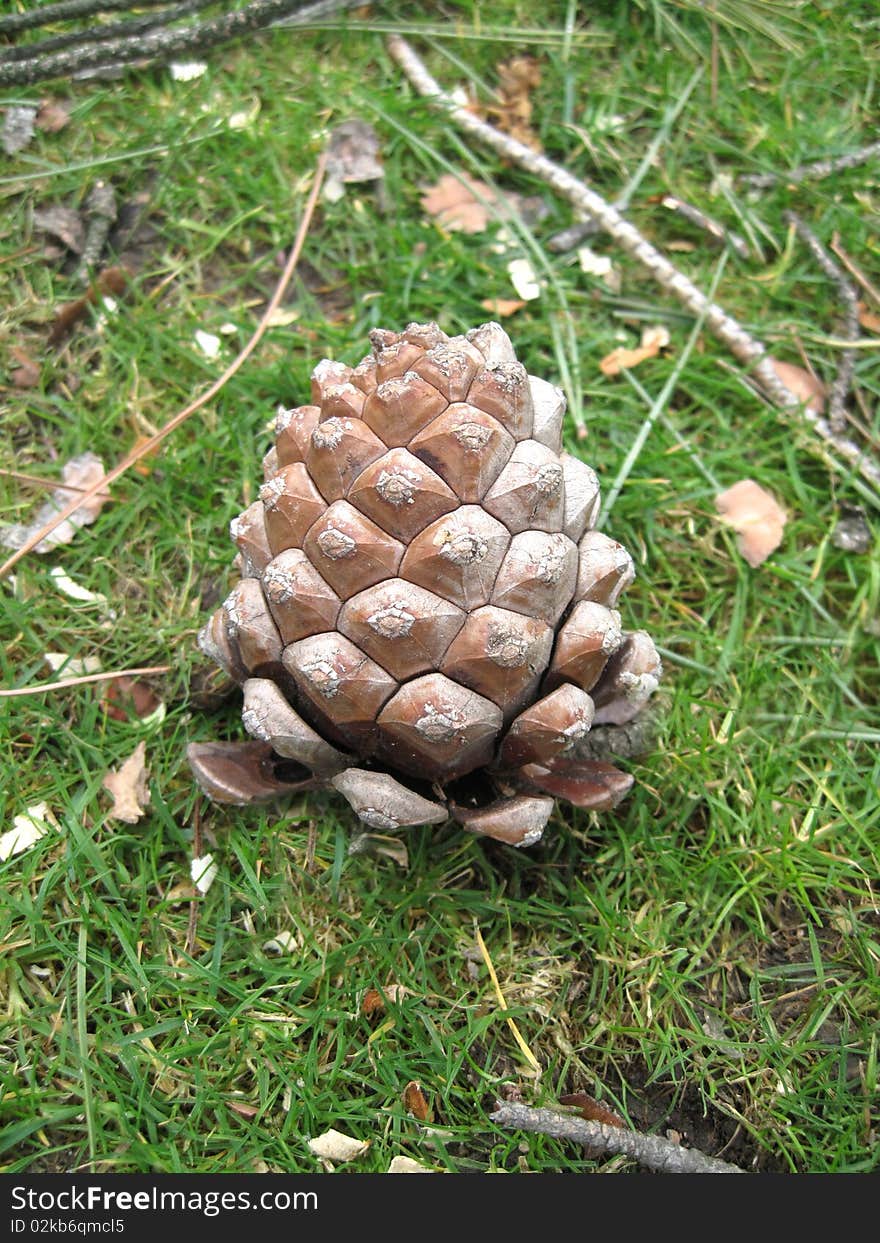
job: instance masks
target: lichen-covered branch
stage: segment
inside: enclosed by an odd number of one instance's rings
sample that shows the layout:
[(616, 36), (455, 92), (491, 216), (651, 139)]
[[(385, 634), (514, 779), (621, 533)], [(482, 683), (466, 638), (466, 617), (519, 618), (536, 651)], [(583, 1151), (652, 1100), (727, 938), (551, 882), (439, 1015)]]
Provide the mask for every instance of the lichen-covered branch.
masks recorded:
[[(105, 24), (92, 24), (85, 28), (47, 37), (36, 41), (4, 48), (0, 52), (0, 63), (32, 59), (73, 46), (104, 43), (122, 37), (130, 37), (159, 26), (167, 26), (214, 4), (217, 0), (183, 0), (183, 2), (168, 8), (154, 10), (145, 15)], [(119, 4), (120, 8), (128, 7), (127, 0), (125, 4)]]
[(663, 1173), (696, 1174), (741, 1174), (746, 1172), (734, 1164), (707, 1156), (698, 1150), (685, 1148), (664, 1137), (650, 1135), (583, 1119), (577, 1116), (543, 1108), (532, 1108), (518, 1103), (496, 1102), (496, 1112), (490, 1115), (490, 1120), (507, 1129), (528, 1131), (582, 1144), (611, 1155), (625, 1155), (645, 1167)]
[(0, 87), (29, 84), (74, 74), (93, 68), (124, 64), (141, 60), (160, 60), (186, 53), (203, 52), (215, 46), (265, 29), (281, 17), (288, 16), (308, 7), (308, 0), (251, 0), (248, 4), (230, 13), (198, 23), (178, 28), (154, 28), (144, 33), (29, 58), (7, 63), (0, 62)]

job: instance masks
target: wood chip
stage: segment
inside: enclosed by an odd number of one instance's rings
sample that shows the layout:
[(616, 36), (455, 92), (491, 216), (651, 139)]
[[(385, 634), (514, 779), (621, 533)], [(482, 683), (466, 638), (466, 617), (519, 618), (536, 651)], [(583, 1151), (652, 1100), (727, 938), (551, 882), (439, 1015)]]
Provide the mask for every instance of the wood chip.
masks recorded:
[(357, 1159), (367, 1151), (370, 1145), (369, 1141), (361, 1141), (338, 1131), (331, 1129), (308, 1141), (308, 1147), (316, 1156), (331, 1162), (344, 1163)]

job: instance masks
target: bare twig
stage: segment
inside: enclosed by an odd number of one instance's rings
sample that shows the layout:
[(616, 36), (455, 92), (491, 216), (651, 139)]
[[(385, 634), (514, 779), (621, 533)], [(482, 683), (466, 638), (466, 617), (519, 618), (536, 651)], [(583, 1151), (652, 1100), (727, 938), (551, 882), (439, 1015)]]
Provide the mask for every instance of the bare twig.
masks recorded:
[(581, 211), (594, 217), (617, 245), (641, 263), (658, 284), (695, 316), (703, 316), (708, 329), (730, 350), (777, 408), (801, 415), (841, 458), (860, 472), (876, 488), (880, 488), (880, 469), (855, 442), (837, 434), (826, 419), (807, 409), (779, 378), (763, 344), (752, 336), (737, 321), (706, 296), (611, 205), (568, 170), (474, 116), (440, 88), (410, 44), (397, 34), (388, 38), (388, 49), (416, 89), (467, 133), (538, 178), (571, 201)]
[(751, 254), (748, 244), (737, 234), (704, 213), (701, 209), (672, 195), (666, 195), (661, 198), (662, 206), (675, 212), (688, 222), (705, 231), (717, 242), (723, 245), (728, 245), (740, 258), (749, 259)]
[(90, 68), (127, 64), (133, 61), (163, 59), (183, 53), (200, 52), (249, 34), (264, 30), (280, 17), (287, 16), (307, 7), (309, 0), (252, 0), (247, 4), (231, 13), (180, 28), (154, 28), (143, 33), (44, 55), (35, 55), (19, 61), (0, 64), (0, 86), (29, 84), (79, 73)]
[(737, 185), (743, 188), (754, 189), (768, 189), (780, 183), (791, 184), (810, 179), (819, 179), (840, 171), (859, 166), (880, 153), (880, 141), (867, 145), (857, 150), (838, 157), (829, 158), (801, 165), (787, 172), (760, 174), (744, 174), (736, 178)]
[(121, 462), (83, 494), (72, 501), (35, 533), (0, 566), (0, 578), (4, 577), (17, 562), (86, 501), (107, 488), (124, 474), (130, 467), (153, 451), (166, 437), (215, 396), (253, 353), (269, 326), (272, 316), (280, 304), (298, 262), (312, 219), (323, 179), (327, 156), (323, 152), (318, 161), (312, 186), (295, 241), (275, 290), (252, 336), (226, 370), (202, 395), (176, 414), (156, 433), (127, 454)]
[[(836, 284), (844, 309), (844, 333), (855, 345), (860, 335), (858, 300), (855, 290), (841, 268), (835, 263), (819, 240), (798, 214), (792, 211), (785, 211), (782, 216), (795, 230), (827, 277)], [(841, 350), (837, 372), (829, 396), (828, 418), (832, 430), (838, 435), (845, 429), (846, 423), (845, 403), (851, 386), (854, 369), (855, 353), (853, 348)]]
[(503, 1127), (546, 1135), (559, 1139), (570, 1140), (606, 1153), (626, 1155), (647, 1168), (664, 1173), (693, 1174), (745, 1174), (740, 1167), (705, 1155), (697, 1150), (684, 1148), (664, 1137), (647, 1135), (543, 1108), (533, 1108), (517, 1103), (498, 1101), (490, 1120)]
[(0, 688), (0, 698), (15, 698), (35, 695), (56, 690), (62, 690), (81, 685), (130, 677), (144, 676), (169, 672), (173, 666), (163, 665), (159, 666), (135, 668), (103, 673), (96, 673), (58, 681), (17, 688)]

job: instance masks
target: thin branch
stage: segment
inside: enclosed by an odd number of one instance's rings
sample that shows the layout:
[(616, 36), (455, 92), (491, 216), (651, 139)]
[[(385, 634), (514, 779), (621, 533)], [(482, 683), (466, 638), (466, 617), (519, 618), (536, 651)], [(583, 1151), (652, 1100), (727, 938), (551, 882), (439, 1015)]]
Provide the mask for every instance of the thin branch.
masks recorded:
[[(11, 34), (60, 21), (80, 17), (94, 16), (94, 14), (121, 11), (131, 8), (131, 0), (59, 0), (58, 3), (42, 5), (26, 12), (0, 17), (0, 34)], [(138, 0), (138, 8), (161, 7), (167, 0)]]
[(783, 217), (795, 230), (827, 277), (835, 284), (844, 307), (844, 334), (853, 342), (853, 347), (841, 350), (837, 372), (829, 394), (828, 418), (833, 431), (839, 435), (846, 427), (846, 413), (845, 406), (853, 378), (855, 358), (855, 347), (860, 335), (858, 300), (855, 290), (843, 271), (833, 260), (817, 237), (798, 214), (793, 211), (785, 211)]
[(20, 61), (0, 64), (0, 86), (24, 85), (73, 74), (92, 68), (146, 59), (162, 58), (197, 51), (204, 51), (215, 46), (265, 29), (280, 17), (289, 15), (307, 7), (308, 0), (252, 0), (233, 12), (179, 29), (156, 29), (128, 38), (124, 37), (88, 47), (80, 47), (43, 56), (37, 55)]
[(689, 1174), (745, 1174), (740, 1167), (706, 1155), (695, 1149), (684, 1148), (668, 1139), (586, 1120), (580, 1117), (544, 1108), (533, 1108), (517, 1103), (498, 1101), (490, 1120), (500, 1126), (514, 1130), (522, 1130), (576, 1142), (607, 1153), (627, 1156), (647, 1168), (664, 1173)]
[(447, 114), (460, 128), (562, 194), (581, 211), (594, 217), (617, 245), (642, 264), (655, 281), (695, 316), (703, 316), (707, 326), (749, 372), (776, 408), (803, 416), (822, 439), (828, 441), (839, 455), (875, 487), (880, 488), (880, 469), (856, 443), (837, 434), (827, 420), (808, 409), (780, 380), (763, 343), (751, 336), (739, 323), (705, 295), (612, 206), (568, 170), (473, 115), (442, 90), (412, 47), (401, 36), (389, 36), (387, 48), (418, 92), (428, 98), (433, 105)]
[(215, 396), (253, 353), (269, 326), (272, 316), (280, 304), (298, 262), (313, 216), (324, 175), (327, 152), (323, 152), (317, 163), (313, 184), (293, 246), (275, 290), (252, 336), (234, 360), (221, 375), (202, 395), (172, 417), (158, 432), (127, 454), (120, 463), (83, 494), (72, 501), (35, 533), (0, 566), (0, 580), (26, 554), (84, 503), (116, 481), (134, 464), (152, 452), (166, 437)]
[(853, 277), (859, 285), (872, 299), (880, 307), (880, 291), (868, 278), (848, 255), (840, 244), (839, 234), (835, 232), (832, 238), (830, 249), (840, 260), (846, 269)]
[[(167, 26), (214, 4), (217, 0), (184, 0), (180, 4), (142, 16), (99, 25), (93, 24), (83, 29), (45, 38), (38, 41), (5, 48), (0, 53), (0, 62), (6, 63), (26, 59), (30, 59), (69, 47), (85, 44), (100, 43), (122, 37), (129, 37), (158, 26)], [(128, 8), (129, 4), (127, 0), (118, 8)], [(167, 0), (157, 0), (158, 4)], [(106, 5), (100, 4), (102, 10)]]
[(169, 672), (174, 666), (168, 665), (136, 668), (117, 671), (84, 675), (74, 678), (17, 688), (0, 688), (0, 698), (14, 698), (31, 696), (57, 690), (62, 690), (81, 685), (130, 677), (153, 675)]
[(661, 200), (662, 206), (677, 213), (685, 220), (708, 233), (715, 241), (723, 245), (728, 245), (741, 258), (747, 260), (752, 256), (749, 247), (742, 237), (730, 230), (695, 206), (673, 195), (664, 195)]
[(696, 316), (702, 315), (710, 329), (753, 374), (774, 402), (782, 408), (799, 409), (801, 404), (779, 379), (767, 357), (766, 349), (718, 305), (709, 302), (703, 293), (610, 204), (565, 168), (476, 117), (441, 89), (412, 47), (400, 36), (389, 36), (389, 51), (418, 91), (450, 116), (460, 128), (546, 183), (584, 212), (594, 217), (617, 245), (641, 263), (655, 280)]
[(798, 166), (794, 169), (780, 173), (754, 174), (744, 174), (736, 178), (736, 184), (743, 188), (760, 190), (770, 188), (780, 183), (793, 184), (810, 179), (821, 179), (834, 173), (859, 166), (880, 153), (880, 140), (838, 157), (828, 158)]
[[(58, 488), (58, 481), (5, 468), (0, 468), (0, 476), (6, 477), (43, 488)], [(69, 483), (63, 483), (64, 491), (79, 493), (89, 491), (85, 487)], [(114, 499), (109, 492), (102, 492), (97, 494), (103, 501)]]

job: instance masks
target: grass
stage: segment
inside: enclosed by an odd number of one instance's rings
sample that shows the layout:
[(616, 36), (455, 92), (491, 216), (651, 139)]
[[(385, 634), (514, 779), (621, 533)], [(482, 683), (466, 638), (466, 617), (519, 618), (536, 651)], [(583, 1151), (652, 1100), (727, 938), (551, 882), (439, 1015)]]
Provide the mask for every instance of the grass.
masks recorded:
[[(331, 1126), (372, 1142), (357, 1171), (383, 1170), (397, 1152), (455, 1171), (630, 1171), (547, 1138), (500, 1133), (486, 1116), (507, 1084), (538, 1105), (584, 1089), (641, 1129), (679, 1132), (688, 1143), (757, 1171), (862, 1172), (876, 1167), (880, 939), (877, 681), (880, 561), (836, 548), (831, 536), (841, 505), (867, 504), (859, 481), (818, 458), (809, 432), (752, 396), (713, 341), (701, 334), (667, 399), (657, 401), (694, 324), (618, 255), (624, 286), (616, 296), (544, 245), (570, 212), (537, 182), (463, 146), (403, 85), (378, 36), (342, 26), (215, 52), (203, 78), (176, 84), (162, 70), (111, 83), (53, 88), (72, 101), (71, 123), (58, 135), (41, 134), (3, 169), (0, 284), (5, 366), (18, 346), (40, 362), (38, 386), (3, 389), (2, 467), (55, 477), (59, 463), (90, 447), (111, 464), (206, 385), (248, 336), (290, 243), (325, 130), (355, 112), (374, 122), (384, 143), (386, 210), (367, 188), (321, 208), (287, 304), (296, 322), (275, 330), (215, 402), (171, 438), (146, 475), (128, 474), (95, 525), (47, 558), (27, 557), (3, 592), (3, 685), (46, 681), (45, 651), (99, 656), (105, 669), (172, 663), (157, 685), (166, 713), (149, 723), (108, 718), (94, 686), (3, 702), (0, 746), (2, 823), (44, 800), (61, 830), (1, 866), (2, 1166), (6, 1171), (313, 1171), (306, 1140)], [(483, 299), (513, 296), (490, 235), (443, 234), (420, 210), (419, 192), (450, 164), (545, 201), (549, 214), (525, 240), (553, 279), (508, 325), (529, 371), (574, 383), (589, 435), (567, 438), (611, 486), (650, 413), (654, 421), (623, 478), (605, 528), (635, 553), (640, 576), (624, 602), (627, 624), (647, 626), (665, 650), (662, 733), (655, 752), (632, 765), (638, 785), (616, 812), (600, 818), (560, 807), (541, 845), (520, 854), (447, 827), (407, 832), (408, 864), (348, 849), (356, 824), (342, 803), (315, 795), (286, 808), (237, 810), (201, 802), (201, 831), (221, 870), (199, 907), (194, 950), (186, 951), (196, 793), (183, 756), (188, 741), (240, 735), (235, 699), (211, 713), (199, 705), (196, 630), (231, 582), (227, 523), (253, 496), (273, 406), (303, 400), (312, 366), (324, 355), (357, 361), (369, 327), (435, 317), (451, 332), (484, 320)], [(670, 191), (760, 239), (764, 261), (728, 260), (716, 298), (792, 362), (802, 348), (826, 380), (834, 375), (835, 292), (780, 222), (793, 205), (826, 242), (833, 235), (877, 282), (877, 164), (751, 199), (710, 196), (712, 174), (777, 170), (868, 143), (877, 104), (869, 6), (791, 7), (780, 43), (742, 17), (786, 6), (738, 5), (721, 40), (717, 99), (710, 97), (711, 25), (695, 10), (657, 4), (592, 6), (586, 39), (578, 5), (556, 5), (548, 18), (525, 1), (455, 5), (456, 39), (431, 15), (429, 61), (442, 81), (495, 81), (495, 66), (522, 42), (542, 59), (534, 118), (544, 148), (616, 198), (660, 130), (668, 131), (632, 203), (631, 218), (659, 245), (690, 243), (675, 259), (705, 289), (718, 271), (718, 253), (649, 199)], [(131, 256), (137, 275), (117, 314), (91, 318), (56, 352), (44, 346), (54, 309), (80, 292), (30, 222), (35, 206), (81, 204), (95, 176), (111, 176), (121, 203), (147, 202)], [(780, 550), (752, 571), (714, 514), (714, 492), (746, 476), (769, 488), (791, 515)], [(110, 819), (101, 779), (144, 739), (151, 777), (150, 813), (132, 827)], [(615, 381), (599, 374), (598, 359), (649, 321), (670, 326), (672, 352)], [(544, 1071), (537, 1080), (516, 1045), (475, 944), (479, 928), (517, 1028)], [(878, 355), (863, 349), (855, 362), (858, 391), (877, 435)], [(58, 595), (47, 573), (52, 563), (110, 601), (111, 612)], [(2, 478), (4, 520), (26, 520), (37, 493)], [(401, 1095), (410, 1080), (419, 1080), (435, 1116), (429, 1128), (407, 1114)], [(206, 360), (192, 343), (199, 327), (222, 337), (222, 360)], [(366, 990), (401, 986), (379, 1016), (361, 1013)], [(672, 125), (669, 111), (700, 64), (707, 70)], [(256, 114), (244, 130), (226, 122), (244, 107)], [(287, 931), (289, 952), (269, 944)]]

